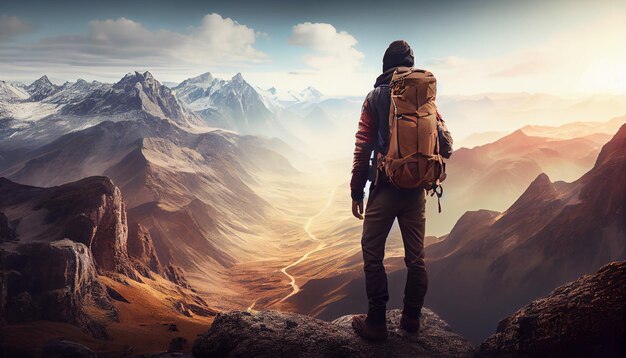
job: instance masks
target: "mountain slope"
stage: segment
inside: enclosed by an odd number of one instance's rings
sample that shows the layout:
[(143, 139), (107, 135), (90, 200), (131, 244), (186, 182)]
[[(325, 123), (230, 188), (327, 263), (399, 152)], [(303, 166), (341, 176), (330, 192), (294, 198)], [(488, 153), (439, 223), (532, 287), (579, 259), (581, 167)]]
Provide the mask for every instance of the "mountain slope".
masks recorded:
[[(428, 264), (431, 283), (427, 300), (431, 306), (436, 307), (454, 326), (473, 340), (483, 338), (498, 319), (532, 299), (547, 293), (556, 286), (597, 269), (608, 262), (626, 258), (626, 229), (625, 225), (626, 181), (626, 124), (614, 136), (603, 148), (593, 168), (578, 180), (570, 184), (561, 182), (551, 183), (546, 175), (540, 175), (510, 208), (486, 229), (476, 230), (470, 226), (458, 234), (464, 238), (465, 245), (459, 249), (429, 259)], [(445, 244), (445, 240), (429, 246), (429, 252)], [(477, 329), (476, 322), (485, 322)]]
[[(591, 168), (603, 144), (608, 140), (608, 136), (590, 136), (568, 139), (556, 139), (540, 136), (529, 136), (522, 130), (518, 130), (492, 143), (470, 149), (466, 148), (459, 148), (447, 162), (446, 170), (449, 175), (443, 185), (445, 191), (442, 201), (443, 213), (439, 215), (429, 215), (428, 234), (442, 235), (449, 231), (456, 220), (467, 211), (483, 209), (502, 211), (512, 204), (523, 192), (526, 187), (541, 173), (545, 173), (550, 177), (557, 180), (574, 181)], [(428, 211), (435, 212), (436, 201), (430, 201)]]

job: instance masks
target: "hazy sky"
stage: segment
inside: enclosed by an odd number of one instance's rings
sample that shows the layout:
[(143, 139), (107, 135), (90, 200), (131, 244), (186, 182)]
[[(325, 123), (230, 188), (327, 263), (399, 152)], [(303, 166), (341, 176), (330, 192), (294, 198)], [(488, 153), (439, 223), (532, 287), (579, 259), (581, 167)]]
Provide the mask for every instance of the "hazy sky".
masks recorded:
[(626, 0), (586, 1), (571, 0), (543, 1), (317, 1), (313, 2), (279, 1), (56, 1), (0, 0), (0, 79), (29, 82), (45, 73), (55, 82), (80, 78), (115, 81), (131, 70), (150, 70), (160, 81), (178, 81), (208, 71), (227, 78), (240, 71), (249, 81), (262, 87), (276, 86), (281, 89), (301, 89), (311, 84), (327, 94), (360, 95), (368, 91), (380, 71), (382, 54), (390, 41), (405, 38), (414, 48), (417, 66), (429, 69), (438, 77), (440, 91), (449, 94), (469, 94), (487, 92), (543, 92), (564, 95), (609, 92), (626, 94)]

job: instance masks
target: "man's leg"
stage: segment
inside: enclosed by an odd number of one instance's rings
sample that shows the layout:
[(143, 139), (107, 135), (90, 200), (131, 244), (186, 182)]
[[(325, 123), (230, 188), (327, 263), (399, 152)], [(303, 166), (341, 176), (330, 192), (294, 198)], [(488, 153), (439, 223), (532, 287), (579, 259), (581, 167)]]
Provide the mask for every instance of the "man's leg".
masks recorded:
[(408, 192), (404, 197), (407, 203), (398, 214), (398, 221), (401, 231), (405, 252), (405, 263), (407, 267), (407, 279), (405, 288), (404, 307), (403, 313), (407, 316), (413, 318), (418, 318), (422, 308), (428, 284), (424, 258), (425, 213), (425, 190), (416, 190)]
[(366, 282), (366, 290), (369, 302), (367, 323), (380, 324), (386, 322), (386, 304), (389, 298), (387, 284), (387, 278), (383, 262), (385, 251), (385, 242), (395, 218), (397, 203), (394, 203), (393, 189), (384, 184), (373, 190), (368, 200), (365, 212), (363, 227), (363, 233), (361, 242), (363, 254), (365, 278)]

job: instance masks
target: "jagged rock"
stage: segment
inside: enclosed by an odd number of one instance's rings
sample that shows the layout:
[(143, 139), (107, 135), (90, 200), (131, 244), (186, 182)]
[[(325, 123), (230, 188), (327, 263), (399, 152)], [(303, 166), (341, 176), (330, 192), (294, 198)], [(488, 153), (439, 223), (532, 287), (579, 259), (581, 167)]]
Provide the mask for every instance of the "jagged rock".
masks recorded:
[(107, 311), (110, 317), (116, 317), (117, 311), (110, 301), (105, 289), (98, 280), (94, 261), (90, 251), (84, 244), (65, 239), (48, 243), (35, 243), (20, 245), (9, 251), (2, 248), (3, 262), (2, 269), (10, 275), (3, 275), (2, 285), (3, 301), (7, 303), (2, 314), (10, 324), (41, 319), (74, 323), (90, 332), (95, 337), (105, 337), (106, 333), (102, 324), (89, 316), (84, 309), (90, 304)]
[(218, 315), (207, 333), (198, 337), (193, 346), (193, 357), (237, 357), (244, 356), (267, 357), (410, 357), (416, 356), (425, 357), (467, 357), (473, 355), (473, 348), (465, 339), (452, 332), (449, 326), (430, 310), (424, 308), (422, 318), (422, 328), (419, 335), (411, 335), (398, 328), (401, 312), (397, 310), (388, 311), (387, 318), (391, 336), (383, 343), (373, 343), (362, 339), (355, 334), (350, 325), (351, 316), (344, 316), (332, 322), (323, 321), (304, 315), (271, 311), (263, 311), (252, 313), (235, 311)]
[[(10, 214), (9, 219), (20, 222), (15, 230), (21, 233), (21, 240), (25, 242), (50, 242), (67, 238), (75, 242), (83, 243), (90, 248), (98, 270), (102, 273), (108, 271), (121, 273), (131, 277), (135, 276), (127, 251), (127, 228), (125, 207), (120, 191), (108, 177), (93, 176), (56, 187), (41, 188), (18, 184), (0, 177), (0, 210)], [(42, 222), (37, 225), (28, 224), (29, 220), (23, 219), (35, 216), (43, 216)]]
[(14, 229), (10, 224), (6, 215), (5, 214), (0, 212), (0, 243), (3, 242), (10, 241), (14, 241), (18, 238)]
[(55, 339), (50, 341), (44, 346), (42, 354), (42, 358), (95, 358), (97, 357), (96, 353), (87, 347), (77, 343), (68, 341), (61, 339)]
[(177, 284), (182, 287), (191, 288), (191, 287), (186, 279), (182, 270), (178, 267), (170, 264), (165, 269), (163, 272), (163, 276), (173, 283)]
[(30, 100), (33, 101), (39, 101), (49, 96), (60, 89), (62, 87), (57, 86), (50, 82), (46, 74), (29, 85), (25, 87), (26, 91), (31, 95)]
[(479, 355), (485, 357), (624, 357), (626, 353), (625, 319), (626, 313), (626, 261), (607, 264), (596, 273), (584, 276), (575, 281), (557, 288), (550, 295), (532, 302), (499, 323), (497, 332), (481, 344)]
[(111, 287), (107, 286), (106, 285), (106, 289), (108, 296), (117, 301), (126, 303), (130, 303), (126, 298), (117, 291)]
[(163, 269), (155, 250), (152, 239), (148, 230), (140, 224), (136, 223), (129, 224), (128, 247), (128, 253), (131, 258), (134, 259), (135, 267), (144, 277), (151, 278), (151, 272), (162, 274)]

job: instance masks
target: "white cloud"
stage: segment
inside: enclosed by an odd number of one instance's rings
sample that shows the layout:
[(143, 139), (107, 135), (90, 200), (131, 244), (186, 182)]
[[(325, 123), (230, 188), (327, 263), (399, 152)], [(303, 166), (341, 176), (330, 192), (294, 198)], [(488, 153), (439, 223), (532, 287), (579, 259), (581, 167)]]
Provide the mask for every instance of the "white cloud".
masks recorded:
[(117, 76), (131, 69), (169, 69), (173, 71), (184, 70), (190, 73), (197, 72), (197, 67), (206, 68), (220, 66), (244, 67), (250, 64), (267, 61), (267, 55), (255, 48), (256, 39), (262, 34), (229, 18), (224, 18), (218, 14), (207, 14), (198, 26), (189, 28), (187, 32), (178, 32), (162, 29), (154, 30), (147, 28), (141, 23), (125, 18), (89, 21), (89, 32), (84, 35), (66, 35), (43, 38), (39, 42), (26, 44), (14, 44), (0, 47), (0, 71), (10, 70), (27, 72), (37, 69), (41, 72), (64, 71), (71, 65), (71, 71), (78, 73), (94, 71), (98, 68), (115, 71)]
[(27, 24), (18, 18), (14, 16), (0, 15), (0, 41), (6, 41), (30, 31), (31, 27)]
[(344, 31), (338, 31), (332, 24), (304, 22), (293, 27), (292, 35), (289, 40), (290, 44), (304, 47), (312, 49), (313, 53), (305, 56), (304, 61), (310, 66), (319, 70), (326, 71), (332, 70), (333, 71), (351, 70), (359, 66), (364, 56), (363, 53), (356, 49), (357, 41), (352, 35)]

